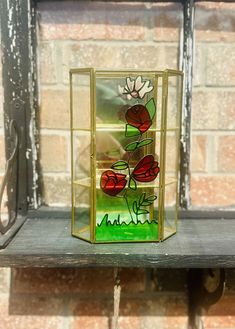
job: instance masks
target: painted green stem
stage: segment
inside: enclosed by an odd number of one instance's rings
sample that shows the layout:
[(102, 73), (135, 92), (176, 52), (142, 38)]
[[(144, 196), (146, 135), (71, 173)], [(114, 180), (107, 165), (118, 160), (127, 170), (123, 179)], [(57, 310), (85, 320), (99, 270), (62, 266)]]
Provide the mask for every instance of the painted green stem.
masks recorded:
[(135, 222), (133, 217), (131, 211), (128, 201), (126, 194), (126, 192), (123, 196), (124, 200), (125, 199), (128, 209), (128, 210), (130, 214), (131, 220), (133, 222)]

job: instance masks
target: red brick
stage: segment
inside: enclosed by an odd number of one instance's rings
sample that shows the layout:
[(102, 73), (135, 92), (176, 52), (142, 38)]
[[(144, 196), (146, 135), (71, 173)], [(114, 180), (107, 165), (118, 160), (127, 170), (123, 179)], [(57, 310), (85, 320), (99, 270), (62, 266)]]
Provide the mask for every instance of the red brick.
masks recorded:
[[(148, 12), (147, 8), (143, 11), (139, 10), (140, 5), (126, 4), (100, 4), (91, 3), (85, 4), (77, 2), (70, 2), (68, 3), (59, 3), (55, 4), (49, 3), (44, 4), (39, 4), (39, 11), (41, 15), (40, 28), (41, 38), (44, 40), (85, 40), (89, 39), (98, 40), (107, 40), (111, 39), (116, 40), (144, 40), (146, 30), (145, 21), (145, 17)], [(130, 10), (132, 10), (132, 14), (130, 16)]]
[(47, 89), (41, 91), (40, 119), (40, 124), (41, 128), (69, 129), (70, 125), (69, 102), (69, 90), (53, 90)]
[[(176, 184), (170, 184), (165, 187), (165, 198), (164, 203), (165, 201), (165, 207), (170, 206), (174, 206), (176, 203)], [(166, 177), (166, 179), (166, 184), (168, 181)], [(170, 177), (169, 180), (170, 182)]]
[[(187, 322), (187, 304), (185, 296), (165, 296), (163, 294), (150, 298), (142, 298), (138, 299), (121, 297), (119, 313), (119, 329), (139, 328), (152, 329), (153, 327), (162, 328), (174, 328), (181, 329), (185, 327)], [(99, 329), (103, 326), (103, 328), (107, 328), (107, 322), (112, 320), (113, 312), (113, 300), (101, 299), (93, 299), (79, 300), (73, 299), (69, 308), (73, 313), (73, 324), (72, 328), (78, 328), (82, 327), (89, 328), (92, 326)]]
[(235, 92), (233, 91), (222, 91), (217, 93), (217, 105), (219, 114), (218, 117), (218, 128), (220, 129), (224, 129), (235, 130), (235, 108), (234, 103), (235, 105)]
[(47, 205), (53, 206), (51, 205), (70, 206), (71, 204), (71, 196), (70, 177), (68, 176), (64, 176), (61, 174), (58, 176), (44, 175), (43, 178), (43, 195), (42, 193), (43, 202)]
[(161, 328), (168, 329), (180, 329), (185, 328), (187, 327), (188, 317), (188, 307), (186, 298), (183, 296), (184, 297), (173, 296), (173, 297), (168, 299), (165, 303), (166, 309), (163, 320), (163, 327)]
[(218, 152), (217, 156), (218, 160), (218, 170), (224, 172), (235, 172), (235, 135), (231, 136), (223, 136), (219, 137), (218, 142)]
[(206, 59), (205, 61), (206, 55), (206, 48), (203, 44), (199, 43), (196, 43), (195, 46), (194, 62), (193, 71), (193, 86), (201, 86), (205, 85), (205, 81), (206, 77), (205, 75), (206, 69)]
[(10, 269), (8, 268), (0, 268), (0, 293), (7, 293), (9, 292), (10, 276)]
[(191, 180), (191, 192), (192, 204), (195, 206), (202, 206), (206, 207), (215, 206), (234, 206), (235, 184), (235, 176), (199, 176), (194, 175)]
[(146, 329), (150, 329), (157, 328), (162, 329), (163, 327), (163, 319), (158, 309), (157, 313), (149, 315), (143, 316), (141, 320), (141, 329), (143, 328)]
[(72, 324), (72, 329), (82, 329), (80, 328), (89, 329), (108, 329), (110, 328), (109, 323), (109, 318), (105, 316), (89, 316), (91, 315), (84, 316), (82, 315), (78, 317), (73, 317)]
[[(97, 299), (99, 300), (92, 300), (88, 299), (83, 301), (73, 301), (71, 307), (73, 311), (73, 324), (72, 328), (74, 329), (83, 327), (88, 328), (94, 328), (94, 325), (96, 329), (110, 328), (108, 324), (112, 321), (113, 315), (113, 299), (107, 300)], [(140, 329), (141, 327), (142, 312), (141, 309), (143, 302), (143, 301), (133, 299), (127, 300), (121, 299), (119, 313), (119, 329), (129, 329), (133, 328)]]
[(14, 271), (15, 275), (14, 274), (13, 288), (15, 292), (20, 293), (26, 292), (34, 294), (39, 291), (46, 294), (77, 293), (87, 293), (85, 294), (93, 293), (113, 293), (113, 269), (35, 269), (18, 269)]
[(99, 299), (95, 300), (87, 299), (82, 301), (77, 301), (73, 300), (71, 305), (69, 306), (72, 311), (73, 316), (72, 325), (71, 329), (78, 329), (82, 328), (91, 329), (95, 328), (96, 329), (109, 329), (109, 320), (112, 313), (112, 302), (105, 300)]
[(219, 113), (220, 108), (219, 106), (218, 99), (219, 97), (216, 92), (211, 91), (207, 90), (201, 91), (197, 91), (195, 90), (193, 94), (192, 103), (192, 128), (196, 130), (211, 130), (218, 129)]
[(202, 135), (196, 135), (198, 136), (193, 136), (192, 140), (191, 153), (191, 170), (194, 172), (205, 172), (206, 170), (206, 151), (207, 137)]
[(42, 135), (40, 139), (41, 149), (41, 162), (42, 168), (44, 172), (54, 172), (67, 171), (68, 165), (67, 160), (68, 162), (68, 139), (66, 136), (52, 135)]
[(62, 300), (47, 298), (47, 299), (39, 297), (26, 298), (21, 295), (11, 295), (9, 302), (7, 297), (6, 299), (1, 296), (0, 305), (0, 329), (15, 329), (13, 328), (22, 329), (57, 329), (61, 329), (61, 324), (63, 312), (63, 302)]
[(201, 3), (196, 3), (195, 12), (195, 21), (196, 41), (211, 42), (235, 42), (235, 4), (222, 2), (218, 3), (211, 3), (203, 2)]
[(122, 292), (131, 293), (137, 293), (144, 292), (145, 290), (145, 282), (146, 276), (145, 269), (140, 269), (142, 268), (136, 269), (126, 268), (120, 270), (120, 277), (122, 289)]
[(118, 320), (119, 328), (122, 329), (131, 329), (133, 328), (140, 329), (142, 328), (141, 324), (143, 317), (143, 315), (141, 309), (141, 304), (140, 300), (129, 300), (121, 299), (120, 304), (120, 315)]
[(85, 79), (84, 83), (86, 83), (86, 87), (84, 86), (80, 86), (78, 81), (77, 81), (75, 76), (74, 81), (74, 85), (77, 89), (73, 93), (73, 104), (72, 102), (73, 108), (73, 128), (82, 129), (87, 128), (85, 129), (90, 129), (91, 127), (91, 107), (90, 86), (90, 82)]
[(137, 45), (130, 46), (128, 45), (111, 44), (103, 45), (105, 44), (83, 43), (72, 43), (70, 44), (66, 44), (63, 49), (63, 66), (64, 74), (63, 72), (64, 82), (68, 82), (68, 72), (70, 67), (91, 67), (111, 69), (127, 69), (131, 68), (136, 69), (144, 69), (163, 70), (166, 68), (178, 68), (178, 49), (176, 45)]
[[(43, 89), (41, 93), (40, 118), (40, 128), (57, 129), (70, 129), (70, 92), (68, 88), (60, 90), (48, 89)], [(88, 91), (89, 87), (87, 88), (80, 86), (80, 88), (74, 92), (73, 99), (73, 112), (74, 110), (73, 122), (74, 128), (90, 128), (90, 118), (89, 114), (90, 110), (90, 96)]]
[(57, 69), (56, 56), (56, 52), (54, 43), (45, 42), (41, 42), (39, 45), (38, 52), (38, 56), (40, 65), (39, 72), (40, 76), (39, 77), (41, 83), (44, 84), (52, 84), (56, 83), (57, 79), (57, 75), (56, 71)]
[(235, 101), (235, 94), (233, 91), (219, 90), (206, 88), (203, 90), (198, 90), (195, 88), (193, 92), (192, 107), (192, 128), (196, 130), (208, 130), (227, 129), (231, 130), (235, 129), (235, 109), (234, 105)]
[(177, 293), (184, 291), (185, 291), (186, 286), (187, 274), (187, 270), (185, 269), (173, 269), (169, 270), (165, 269), (154, 268), (151, 272), (151, 291), (156, 292), (164, 291), (173, 293), (174, 291), (174, 295), (177, 296)]
[(235, 59), (235, 47), (231, 45), (219, 45), (207, 46), (207, 53), (206, 68), (207, 66), (206, 75), (206, 84), (210, 86), (235, 86), (235, 69), (234, 65)]
[(173, 176), (176, 171), (177, 164), (178, 162), (176, 158), (177, 154), (178, 146), (179, 144), (177, 143), (176, 134), (174, 133), (169, 133), (167, 134), (166, 147), (166, 172), (173, 173)]
[[(114, 274), (113, 269), (103, 268), (105, 269), (32, 269), (18, 269), (14, 270), (14, 274), (12, 282), (12, 290), (16, 293), (28, 293), (33, 294), (39, 292), (47, 294), (76, 293), (92, 294), (97, 293), (113, 293), (114, 279)], [(145, 269), (121, 269), (120, 274), (122, 292), (129, 292), (136, 293), (143, 292), (145, 288)]]
[(216, 328), (234, 328), (235, 326), (235, 294), (231, 295), (226, 295), (219, 301), (214, 305), (212, 305), (207, 313), (203, 317), (203, 321), (206, 329), (208, 328), (212, 329)]
[(161, 3), (158, 3), (153, 5), (152, 12), (155, 19), (154, 30), (154, 39), (157, 41), (178, 42), (180, 37), (180, 31), (182, 27), (183, 19), (183, 13), (181, 4), (175, 4), (169, 3), (165, 4)]

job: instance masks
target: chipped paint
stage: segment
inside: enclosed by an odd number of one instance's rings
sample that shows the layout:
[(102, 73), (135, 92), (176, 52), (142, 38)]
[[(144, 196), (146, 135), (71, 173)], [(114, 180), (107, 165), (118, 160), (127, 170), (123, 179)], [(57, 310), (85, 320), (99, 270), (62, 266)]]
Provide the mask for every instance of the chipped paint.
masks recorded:
[(9, 136), (9, 124), (12, 119), (16, 121), (19, 138), (20, 151), (18, 157), (18, 166), (20, 174), (18, 177), (18, 183), (13, 187), (14, 193), (18, 193), (19, 198), (18, 207), (22, 214), (27, 211), (28, 206), (36, 208), (40, 205), (39, 189), (38, 178), (38, 133), (36, 117), (38, 108), (37, 97), (37, 79), (36, 56), (36, 33), (35, 20), (34, 1), (26, 0), (7, 0), (0, 3), (1, 26), (2, 36), (3, 85), (4, 93), (4, 115), (6, 142), (6, 157), (8, 158), (11, 151), (11, 144)]
[(184, 3), (184, 32), (181, 49), (182, 53), (181, 58), (181, 68), (184, 73), (184, 80), (183, 91), (184, 89), (183, 104), (182, 121), (181, 130), (181, 157), (180, 180), (180, 206), (184, 209), (188, 209), (190, 205), (190, 157), (191, 135), (191, 118), (192, 96), (193, 51), (194, 47), (194, 0), (186, 0)]
[[(31, 118), (29, 124), (29, 136), (31, 144), (31, 150), (30, 148), (31, 153), (32, 177), (32, 187), (31, 185), (32, 191), (31, 204), (35, 210), (41, 204), (41, 200), (38, 194), (38, 175), (37, 171), (38, 167), (37, 165), (38, 161), (38, 133), (36, 117), (37, 105), (37, 99), (35, 99), (34, 93), (37, 88), (37, 83), (36, 78), (37, 74), (36, 69), (36, 61), (34, 51), (36, 51), (36, 46), (33, 39), (32, 34), (36, 35), (36, 24), (32, 25), (33, 17), (35, 20), (35, 11), (33, 7), (31, 10), (28, 10), (28, 31), (32, 31), (29, 34), (29, 52), (30, 60), (30, 71), (28, 77), (29, 83), (28, 87), (31, 112)], [(31, 0), (28, 0), (28, 9), (31, 5)]]

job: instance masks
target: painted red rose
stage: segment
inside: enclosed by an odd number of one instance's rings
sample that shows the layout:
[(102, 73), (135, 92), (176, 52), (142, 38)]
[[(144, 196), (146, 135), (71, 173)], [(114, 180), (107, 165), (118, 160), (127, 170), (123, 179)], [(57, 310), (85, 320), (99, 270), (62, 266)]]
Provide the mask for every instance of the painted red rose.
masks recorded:
[(137, 164), (133, 171), (132, 176), (136, 181), (143, 182), (149, 182), (154, 180), (157, 176), (160, 170), (159, 166), (157, 161), (155, 161), (153, 155), (147, 155)]
[(126, 177), (126, 175), (118, 173), (115, 173), (115, 172), (111, 170), (108, 170), (104, 172), (103, 171), (100, 182), (100, 186), (104, 193), (105, 193), (111, 196), (115, 196), (123, 190), (127, 182)]
[(140, 104), (138, 104), (129, 108), (126, 113), (125, 116), (128, 123), (129, 124), (139, 129), (140, 132), (143, 133), (147, 131), (150, 127), (152, 125), (152, 121), (150, 117), (149, 113), (146, 107)]

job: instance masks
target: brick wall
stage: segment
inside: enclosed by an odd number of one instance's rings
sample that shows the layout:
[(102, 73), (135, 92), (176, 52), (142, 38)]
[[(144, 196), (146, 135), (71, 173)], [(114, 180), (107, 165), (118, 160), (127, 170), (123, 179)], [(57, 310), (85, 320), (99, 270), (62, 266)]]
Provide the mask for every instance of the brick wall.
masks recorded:
[(195, 28), (196, 28), (195, 39), (195, 49), (194, 87), (193, 94), (192, 125), (193, 132), (192, 155), (192, 191), (191, 195), (193, 205), (200, 206), (215, 206), (234, 207), (235, 203), (234, 199), (235, 191), (235, 74), (235, 3), (202, 3), (196, 4)]
[(70, 189), (69, 185), (70, 167), (69, 108), (68, 73), (70, 67), (123, 68), (140, 68), (155, 69), (178, 68), (180, 31), (182, 24), (181, 4), (136, 4), (130, 3), (122, 4), (75, 2), (61, 2), (59, 3), (39, 3), (40, 18), (39, 31), (40, 41), (39, 46), (40, 68), (41, 104), (40, 114), (41, 122), (41, 163), (43, 172), (44, 192), (44, 203), (52, 205), (56, 204), (65, 205), (70, 205)]
[[(44, 3), (39, 5), (40, 19), (40, 45), (39, 43), (41, 90), (41, 162), (43, 171), (44, 191), (44, 200), (46, 204), (55, 204), (66, 205), (70, 204), (69, 193), (69, 165), (70, 150), (68, 129), (69, 125), (68, 72), (70, 67), (84, 67), (89, 66), (111, 68), (147, 68), (162, 69), (167, 67), (178, 68), (180, 29), (182, 25), (181, 4), (138, 4), (66, 3), (61, 3)], [(195, 21), (196, 31), (192, 126), (193, 131), (192, 146), (192, 206), (234, 206), (235, 183), (234, 146), (235, 142), (234, 123), (234, 101), (235, 97), (234, 66), (235, 51), (234, 44), (235, 37), (234, 20), (235, 5), (231, 3), (210, 4), (202, 3), (196, 5), (196, 17)]]
[[(122, 67), (145, 67), (157, 69), (178, 67), (178, 44), (182, 19), (179, 4), (144, 4), (138, 3), (120, 4), (67, 2), (54, 4), (42, 3), (38, 4), (40, 16), (39, 31), (40, 95), (41, 163), (43, 173), (43, 196), (45, 204), (54, 205), (70, 205), (69, 169), (70, 165), (69, 122), (68, 73), (69, 66), (88, 66), (117, 68)], [(192, 169), (192, 199), (194, 205), (229, 205), (233, 203), (231, 190), (234, 177), (234, 102), (234, 73), (232, 69), (234, 61), (234, 4), (221, 4), (199, 3), (196, 9), (196, 65), (194, 75)], [(19, 269), (12, 270), (0, 268), (0, 329), (42, 329), (71, 329), (82, 328), (109, 329), (112, 316), (112, 307), (113, 271), (109, 269)], [(155, 327), (161, 329), (182, 329), (187, 327), (187, 270), (163, 270), (121, 269), (122, 292), (120, 310), (120, 329), (151, 329)], [(203, 316), (205, 329), (222, 329), (235, 328), (235, 272), (227, 271), (228, 286), (224, 297)], [(1, 101), (0, 104), (0, 174), (4, 169), (2, 115)]]
[[(113, 270), (107, 268), (99, 269), (27, 269), (15, 269), (11, 271), (7, 269), (0, 269), (0, 329), (39, 329), (43, 328), (50, 329), (110, 329), (113, 315)], [(150, 329), (154, 328), (165, 329), (186, 329), (188, 320), (187, 311), (187, 270), (165, 270), (121, 269), (120, 274), (122, 290), (120, 308), (119, 329)], [(235, 329), (235, 270), (227, 270), (227, 288), (224, 296), (218, 303), (211, 307), (208, 312), (204, 312), (203, 318), (205, 329)]]

